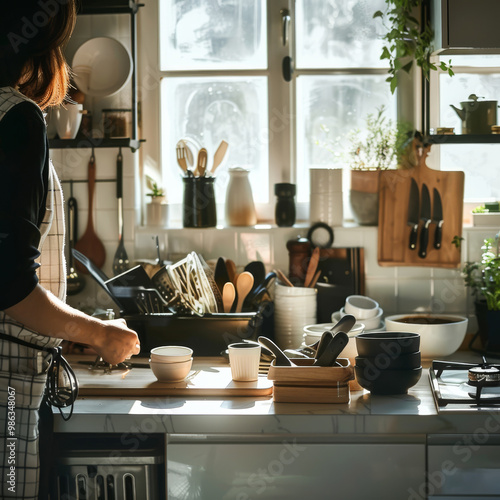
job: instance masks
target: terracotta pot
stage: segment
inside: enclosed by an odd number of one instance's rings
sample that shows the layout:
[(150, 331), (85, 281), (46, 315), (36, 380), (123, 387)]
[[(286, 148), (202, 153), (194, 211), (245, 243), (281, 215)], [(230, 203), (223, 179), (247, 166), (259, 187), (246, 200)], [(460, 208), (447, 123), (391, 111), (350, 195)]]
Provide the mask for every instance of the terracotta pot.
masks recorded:
[(378, 224), (379, 190), (379, 177), (380, 171), (376, 170), (351, 170), (351, 180), (350, 203), (354, 218), (358, 224), (372, 226)]

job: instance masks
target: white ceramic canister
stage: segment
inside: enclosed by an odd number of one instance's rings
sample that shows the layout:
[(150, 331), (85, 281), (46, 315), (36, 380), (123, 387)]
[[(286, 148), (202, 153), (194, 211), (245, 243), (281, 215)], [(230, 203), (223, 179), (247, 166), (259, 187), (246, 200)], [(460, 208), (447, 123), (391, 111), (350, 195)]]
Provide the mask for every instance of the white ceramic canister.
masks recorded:
[(277, 345), (282, 349), (296, 349), (301, 346), (303, 339), (303, 330), (304, 326), (316, 323), (317, 305), (317, 291), (315, 288), (297, 287), (288, 287), (276, 284), (274, 290), (274, 332)]
[(323, 222), (333, 227), (342, 225), (343, 219), (342, 168), (310, 168), (310, 223)]
[(249, 179), (249, 170), (241, 167), (234, 167), (229, 169), (230, 178), (226, 194), (225, 213), (226, 217), (226, 221), (229, 226), (252, 226), (257, 223), (257, 219), (252, 191)]

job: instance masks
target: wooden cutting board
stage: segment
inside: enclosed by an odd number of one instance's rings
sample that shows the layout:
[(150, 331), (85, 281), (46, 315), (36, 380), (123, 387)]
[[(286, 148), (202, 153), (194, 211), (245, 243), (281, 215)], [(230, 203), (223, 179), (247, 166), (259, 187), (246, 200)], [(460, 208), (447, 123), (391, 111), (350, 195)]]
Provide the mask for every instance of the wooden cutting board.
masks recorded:
[[(405, 170), (390, 170), (382, 171), (380, 176), (379, 195), (378, 260), (379, 266), (417, 266), (455, 268), (461, 264), (460, 251), (452, 243), (453, 237), (462, 235), (463, 202), (464, 186), (464, 173), (459, 171), (440, 171), (429, 169), (424, 162), (418, 166)], [(409, 240), (411, 228), (407, 223), (409, 198), (411, 178), (415, 179), (421, 193), (423, 182), (427, 185), (430, 195), (432, 208), (434, 187), (438, 190), (441, 196), (443, 211), (442, 242), (441, 249), (433, 248), (435, 226), (432, 222), (429, 229), (429, 240), (426, 258), (419, 258), (418, 253), (420, 234), (422, 222), (420, 222), (417, 245), (417, 249), (410, 251)]]
[[(256, 397), (272, 395), (273, 383), (264, 376), (260, 376), (256, 382), (232, 382), (230, 368), (224, 358), (195, 358), (191, 372), (184, 381), (175, 383), (159, 383), (150, 368), (142, 368), (134, 367), (129, 370), (123, 371), (115, 370), (108, 374), (101, 371), (91, 371), (88, 365), (77, 363), (83, 360), (88, 361), (89, 357), (75, 356), (67, 356), (79, 382), (79, 396), (111, 396), (126, 397), (159, 396), (225, 397), (248, 396)], [(132, 358), (135, 363), (148, 363), (147, 359)]]

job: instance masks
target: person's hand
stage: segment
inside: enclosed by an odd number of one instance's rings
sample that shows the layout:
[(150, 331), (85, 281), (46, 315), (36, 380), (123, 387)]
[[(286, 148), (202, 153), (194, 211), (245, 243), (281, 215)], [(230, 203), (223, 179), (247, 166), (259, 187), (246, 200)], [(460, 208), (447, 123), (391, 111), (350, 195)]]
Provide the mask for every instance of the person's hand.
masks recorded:
[(117, 364), (140, 352), (140, 343), (136, 332), (128, 328), (124, 319), (117, 319), (104, 322), (103, 334), (99, 336), (97, 343), (93, 346), (99, 356), (106, 362), (112, 364)]

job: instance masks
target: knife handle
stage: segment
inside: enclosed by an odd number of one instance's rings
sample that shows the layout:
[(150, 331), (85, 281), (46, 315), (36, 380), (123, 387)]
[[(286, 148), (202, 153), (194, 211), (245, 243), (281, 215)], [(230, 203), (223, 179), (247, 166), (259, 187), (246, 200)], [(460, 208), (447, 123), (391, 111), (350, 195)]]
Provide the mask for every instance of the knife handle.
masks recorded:
[(430, 222), (430, 220), (427, 220), (422, 228), (420, 236), (420, 246), (419, 250), (418, 255), (421, 258), (426, 258), (427, 253), (428, 239), (428, 233)]
[(409, 247), (412, 251), (416, 249), (418, 232), (418, 224), (413, 224), (412, 227), (410, 234), (409, 243)]
[(442, 221), (441, 221), (437, 223), (435, 231), (434, 242), (434, 247), (435, 249), (439, 249), (441, 248), (442, 234)]

